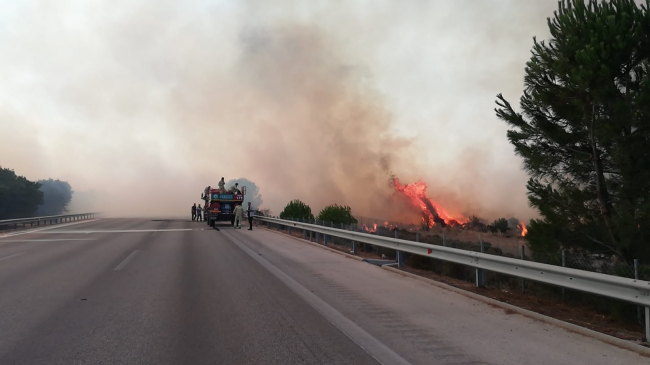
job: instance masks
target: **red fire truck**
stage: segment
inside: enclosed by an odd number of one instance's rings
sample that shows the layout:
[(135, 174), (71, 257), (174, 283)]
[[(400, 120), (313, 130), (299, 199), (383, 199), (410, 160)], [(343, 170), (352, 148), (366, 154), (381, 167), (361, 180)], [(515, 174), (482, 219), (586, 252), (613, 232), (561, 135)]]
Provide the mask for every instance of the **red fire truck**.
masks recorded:
[(202, 194), (201, 197), (205, 202), (204, 210), (205, 214), (205, 220), (209, 226), (214, 227), (216, 222), (221, 221), (229, 221), (234, 225), (234, 216), (233, 211), (236, 205), (240, 205), (243, 203), (245, 192), (245, 187), (241, 187), (241, 194), (238, 192), (229, 192), (221, 193), (219, 189), (212, 189), (208, 186)]

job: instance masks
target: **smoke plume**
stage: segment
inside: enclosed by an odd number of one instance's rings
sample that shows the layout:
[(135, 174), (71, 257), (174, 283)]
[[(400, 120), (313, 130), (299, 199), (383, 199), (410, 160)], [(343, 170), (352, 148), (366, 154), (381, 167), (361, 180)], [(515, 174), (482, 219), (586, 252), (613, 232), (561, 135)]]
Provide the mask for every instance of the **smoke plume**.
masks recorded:
[[(356, 215), (390, 219), (420, 216), (404, 200), (394, 198), (390, 177), (395, 173), (405, 184), (421, 178), (429, 184), (428, 194), (451, 211), (468, 215), (529, 217), (535, 214), (526, 206), (525, 175), (505, 137), (505, 126), (494, 118), (493, 99), (499, 91), (514, 99), (521, 92), (523, 70), (533, 35), (545, 36), (545, 17), (550, 15), (556, 0), (541, 1), (525, 7), (513, 0), (468, 6), (469, 2), (350, 2), (345, 8), (319, 2), (237, 2), (219, 1), (99, 2), (91, 6), (81, 0), (55, 4), (35, 0), (30, 5), (7, 8), (0, 19), (8, 26), (0, 32), (0, 74), (4, 81), (0, 88), (0, 163), (31, 179), (54, 178), (68, 181), (74, 190), (92, 192), (93, 209), (120, 215), (187, 215), (206, 185), (216, 186), (218, 179), (244, 177), (259, 186), (266, 207), (278, 214), (289, 200), (302, 199), (316, 211), (331, 203), (350, 205)], [(90, 199), (71, 203), (77, 209), (90, 207)]]

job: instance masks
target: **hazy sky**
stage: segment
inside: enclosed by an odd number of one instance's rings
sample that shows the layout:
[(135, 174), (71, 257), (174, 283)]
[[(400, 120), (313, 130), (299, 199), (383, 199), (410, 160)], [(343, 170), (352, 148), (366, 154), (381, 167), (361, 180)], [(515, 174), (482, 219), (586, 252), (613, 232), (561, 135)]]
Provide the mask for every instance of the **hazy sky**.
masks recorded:
[(321, 1), (159, 1), (46, 1), (2, 1), (0, 16), (0, 163), (31, 179), (52, 178), (67, 180), (76, 191), (96, 190), (102, 198), (97, 209), (131, 214), (185, 214), (207, 185), (215, 185), (220, 178), (247, 178), (258, 183), (266, 206), (278, 213), (288, 200), (300, 197), (316, 210), (329, 203), (349, 204), (361, 215), (391, 215), (390, 191), (385, 181), (394, 172), (405, 184), (419, 178), (430, 184), (429, 195), (453, 211), (492, 218), (515, 215), (524, 220), (536, 214), (527, 205), (525, 184), (527, 177), (506, 138), (506, 125), (494, 117), (495, 95), (501, 92), (515, 105), (523, 88), (523, 71), (530, 54), (533, 36), (548, 38), (546, 20), (557, 6), (557, 0)]

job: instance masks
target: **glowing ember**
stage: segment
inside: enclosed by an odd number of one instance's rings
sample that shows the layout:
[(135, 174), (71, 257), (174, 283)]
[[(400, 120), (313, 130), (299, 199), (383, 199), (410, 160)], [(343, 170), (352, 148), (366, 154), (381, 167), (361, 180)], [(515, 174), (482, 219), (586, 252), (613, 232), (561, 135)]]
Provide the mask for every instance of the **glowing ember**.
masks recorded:
[(522, 237), (526, 236), (528, 230), (527, 229), (524, 222), (520, 222), (520, 224), (516, 226), (521, 230), (521, 235)]
[(437, 202), (426, 196), (427, 184), (420, 180), (412, 184), (401, 185), (397, 178), (393, 178), (394, 187), (396, 191), (403, 193), (407, 197), (413, 205), (421, 210), (422, 214), (422, 222), (429, 227), (439, 224), (442, 226), (458, 226), (466, 223), (470, 220), (460, 215), (455, 216), (450, 214)]

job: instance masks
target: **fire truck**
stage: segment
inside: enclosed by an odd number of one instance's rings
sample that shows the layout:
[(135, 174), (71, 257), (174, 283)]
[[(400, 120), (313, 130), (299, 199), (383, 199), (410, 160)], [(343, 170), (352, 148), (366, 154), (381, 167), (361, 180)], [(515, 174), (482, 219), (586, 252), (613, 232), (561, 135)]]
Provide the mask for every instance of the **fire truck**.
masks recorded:
[(205, 213), (205, 220), (209, 226), (214, 227), (216, 222), (223, 221), (229, 221), (234, 225), (234, 216), (233, 211), (236, 205), (242, 205), (245, 194), (245, 187), (241, 187), (241, 193), (237, 192), (229, 192), (221, 193), (219, 189), (211, 189), (211, 187), (207, 187), (201, 195), (201, 199), (205, 201), (204, 211)]

